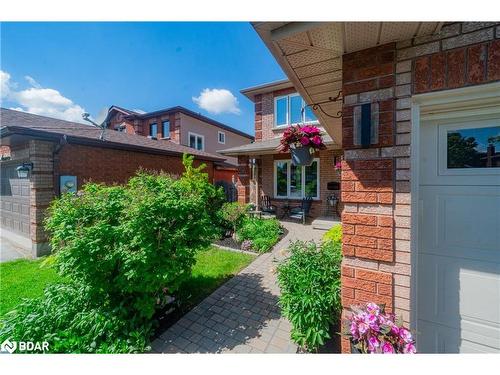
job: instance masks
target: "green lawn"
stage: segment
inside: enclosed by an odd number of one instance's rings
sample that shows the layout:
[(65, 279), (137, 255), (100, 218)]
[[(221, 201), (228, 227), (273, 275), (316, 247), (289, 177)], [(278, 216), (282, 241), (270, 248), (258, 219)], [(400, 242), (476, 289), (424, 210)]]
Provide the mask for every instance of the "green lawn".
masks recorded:
[(32, 298), (42, 295), (44, 288), (49, 284), (60, 280), (54, 269), (48, 265), (43, 265), (44, 258), (34, 260), (27, 260), (23, 259), (4, 263), (0, 263), (0, 316), (13, 309), (20, 303), (23, 298)]
[[(196, 257), (196, 263), (192, 271), (192, 277), (186, 281), (179, 296), (182, 301), (182, 310), (186, 311), (195, 305), (233, 275), (250, 263), (256, 257), (252, 255), (223, 250), (214, 247), (198, 253)], [(49, 284), (61, 280), (52, 267), (42, 264), (43, 259), (36, 260), (18, 260), (4, 263), (0, 263), (0, 317), (17, 306), (23, 298), (29, 298), (41, 296), (44, 288)]]
[(196, 259), (196, 263), (192, 271), (192, 277), (184, 283), (178, 296), (182, 302), (182, 310), (187, 311), (193, 307), (212, 292), (220, 285), (237, 273), (255, 259), (255, 255), (224, 250), (214, 247), (212, 247), (198, 253)]

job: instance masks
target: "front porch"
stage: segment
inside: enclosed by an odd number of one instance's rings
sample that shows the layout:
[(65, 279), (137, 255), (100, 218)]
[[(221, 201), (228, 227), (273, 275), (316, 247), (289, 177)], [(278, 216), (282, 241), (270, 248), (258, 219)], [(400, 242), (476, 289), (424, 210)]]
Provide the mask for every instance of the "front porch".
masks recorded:
[[(276, 149), (280, 138), (276, 138), (222, 151), (225, 155), (238, 156), (239, 171), (237, 185), (239, 202), (244, 204), (251, 203), (260, 211), (269, 212), (267, 205), (271, 206), (273, 214), (280, 220), (288, 220), (292, 208), (300, 207), (304, 199), (309, 196), (312, 200), (306, 222), (313, 225), (319, 229), (328, 229), (336, 222), (340, 222), (341, 203), (340, 198), (340, 171), (335, 170), (335, 164), (341, 160), (343, 153), (341, 149), (335, 148), (330, 137), (326, 134), (327, 149), (316, 152), (313, 163), (309, 166), (304, 167), (292, 165), (289, 153), (279, 153)], [(325, 227), (331, 223), (330, 227)]]

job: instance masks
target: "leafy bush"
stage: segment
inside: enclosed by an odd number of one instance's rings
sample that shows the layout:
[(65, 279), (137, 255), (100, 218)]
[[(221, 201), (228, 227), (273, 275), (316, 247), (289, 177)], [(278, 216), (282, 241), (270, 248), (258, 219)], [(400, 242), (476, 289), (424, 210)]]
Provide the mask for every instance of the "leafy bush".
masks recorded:
[(324, 242), (319, 248), (314, 242), (308, 242), (296, 241), (289, 246), (290, 256), (278, 266), (278, 282), (281, 290), (281, 294), (279, 302), (284, 316), (290, 321), (292, 326), (291, 335), (292, 340), (305, 349), (311, 351), (317, 350), (330, 336), (330, 327), (339, 320), (341, 308), (341, 289), (340, 280), (341, 258), (341, 243), (333, 241)]
[[(181, 284), (190, 274), (197, 250), (207, 247), (217, 235), (216, 217), (223, 201), (222, 192), (209, 183), (207, 175), (201, 172), (203, 166), (196, 168), (192, 166), (193, 158), (184, 156), (186, 171), (180, 179), (174, 179), (167, 175), (140, 173), (123, 186), (108, 186), (92, 183), (86, 184), (80, 195), (66, 194), (54, 201), (50, 207), (46, 227), (50, 235), (58, 272), (68, 280), (69, 286), (60, 285), (48, 290), (43, 300), (27, 302), (6, 323), (0, 334), (3, 338), (5, 332), (17, 333), (11, 339), (19, 339), (16, 335), (24, 331), (23, 340), (41, 340), (59, 342), (55, 347), (70, 351), (123, 352), (142, 349), (149, 338), (153, 313), (166, 302), (168, 295), (175, 293)], [(56, 322), (49, 322), (55, 310), (61, 311)], [(62, 291), (60, 298), (56, 290)]]
[(342, 225), (340, 224), (336, 224), (326, 232), (323, 236), (323, 241), (325, 242), (329, 241), (333, 241), (341, 243), (342, 239)]
[(246, 218), (244, 221), (242, 226), (237, 230), (236, 234), (238, 241), (243, 241), (250, 240), (252, 244), (252, 248), (257, 251), (262, 253), (268, 251), (278, 242), (280, 234), (282, 233), (282, 229), (279, 220), (273, 219)]
[(229, 231), (235, 232), (242, 226), (246, 216), (247, 212), (247, 206), (241, 204), (237, 202), (233, 202), (229, 203), (224, 203), (219, 213), (220, 222), (222, 227), (224, 231)]

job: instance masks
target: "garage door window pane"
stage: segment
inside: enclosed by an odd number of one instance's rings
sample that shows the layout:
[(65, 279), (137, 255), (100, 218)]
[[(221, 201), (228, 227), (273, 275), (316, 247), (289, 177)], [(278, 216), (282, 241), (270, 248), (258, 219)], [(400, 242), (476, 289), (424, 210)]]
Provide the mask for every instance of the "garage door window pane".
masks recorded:
[(500, 127), (489, 127), (449, 130), (447, 133), (447, 167), (450, 169), (463, 168), (491, 168), (500, 167)]

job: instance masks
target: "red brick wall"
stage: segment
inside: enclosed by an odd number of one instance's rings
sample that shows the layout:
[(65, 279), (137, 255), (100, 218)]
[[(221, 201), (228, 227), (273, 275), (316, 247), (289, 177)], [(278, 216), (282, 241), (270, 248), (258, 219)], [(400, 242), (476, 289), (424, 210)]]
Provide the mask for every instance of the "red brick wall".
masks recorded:
[[(108, 184), (117, 183), (124, 183), (141, 168), (149, 170), (162, 171), (176, 175), (180, 175), (184, 170), (181, 157), (158, 155), (120, 150), (69, 144), (63, 147), (58, 155), (55, 165), (55, 175), (76, 175), (78, 178), (78, 188), (80, 188), (85, 181), (103, 182)], [(206, 171), (209, 175), (211, 182), (213, 178), (213, 162), (204, 161), (207, 166)], [(195, 165), (199, 165), (201, 162), (195, 160)]]
[[(486, 22), (466, 22), (445, 25), (439, 34), (417, 38), (361, 51), (343, 57), (343, 87), (344, 99), (342, 124), (345, 161), (342, 172), (342, 193), (344, 208), (342, 217), (344, 233), (343, 247), (342, 292), (343, 306), (371, 301), (382, 303), (402, 317), (407, 326), (411, 323), (410, 311), (411, 243), (410, 233), (411, 221), (410, 146), (412, 124), (411, 119), (411, 95), (479, 84), (500, 80), (500, 23)], [(378, 102), (380, 107), (380, 133), (379, 143), (363, 149), (353, 144), (353, 106), (369, 102)], [(348, 341), (344, 339), (342, 343), (344, 353), (349, 351)]]
[(414, 59), (414, 74), (413, 93), (418, 94), (433, 91), (446, 89), (450, 89), (500, 80), (500, 39), (482, 43), (444, 51), (440, 51), (436, 53), (419, 57)]

